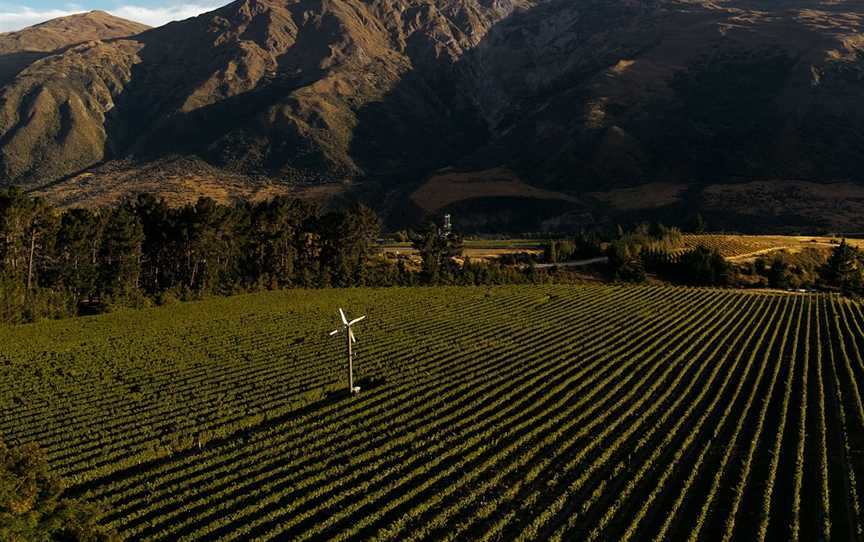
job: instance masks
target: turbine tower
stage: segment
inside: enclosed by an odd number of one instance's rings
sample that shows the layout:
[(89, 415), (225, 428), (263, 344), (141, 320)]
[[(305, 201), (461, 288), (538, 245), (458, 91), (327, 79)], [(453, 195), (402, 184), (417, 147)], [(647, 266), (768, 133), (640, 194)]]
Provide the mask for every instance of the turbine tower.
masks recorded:
[(339, 312), (343, 325), (329, 333), (333, 336), (345, 330), (346, 338), (348, 365), (348, 373), (349, 393), (354, 394), (360, 392), (360, 387), (355, 387), (353, 383), (353, 371), (352, 348), (352, 343), (357, 341), (351, 328), (355, 324), (367, 317), (364, 315), (353, 320), (349, 321), (346, 316), (343, 310), (339, 307)]

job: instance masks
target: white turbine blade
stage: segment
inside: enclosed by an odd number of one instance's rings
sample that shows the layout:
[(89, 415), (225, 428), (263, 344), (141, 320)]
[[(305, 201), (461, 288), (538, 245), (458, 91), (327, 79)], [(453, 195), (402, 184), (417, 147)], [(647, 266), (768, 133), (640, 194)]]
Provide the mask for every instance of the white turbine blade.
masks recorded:
[(336, 334), (340, 331), (340, 329), (336, 329), (329, 333), (330, 336), (332, 336)]
[(356, 343), (356, 339), (354, 335), (352, 330), (349, 328), (348, 327), (348, 331), (351, 341), (355, 343)]
[(339, 311), (343, 324), (347, 325), (348, 323), (348, 321), (344, 312), (340, 307), (339, 310)]
[(364, 315), (349, 322), (347, 325), (350, 326), (366, 318), (366, 315)]

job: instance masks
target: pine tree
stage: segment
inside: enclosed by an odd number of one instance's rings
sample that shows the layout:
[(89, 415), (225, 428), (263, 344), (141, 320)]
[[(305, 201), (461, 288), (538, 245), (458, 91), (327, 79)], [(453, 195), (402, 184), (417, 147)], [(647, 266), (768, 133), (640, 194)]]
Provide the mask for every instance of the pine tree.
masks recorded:
[(442, 235), (435, 223), (430, 223), (424, 232), (415, 238), (412, 245), (420, 254), (422, 262), (422, 277), (425, 284), (453, 284), (457, 272), (453, 259), (461, 256), (463, 252), (463, 242), (461, 237), (453, 232), (448, 235)]
[(104, 216), (85, 209), (72, 209), (63, 214), (58, 230), (55, 246), (55, 276), (59, 286), (68, 290), (76, 304), (90, 300), (97, 293), (100, 276), (99, 251), (106, 221)]
[(123, 204), (111, 213), (106, 225), (100, 252), (101, 287), (107, 301), (114, 303), (130, 301), (135, 304), (140, 303), (141, 297), (139, 287), (141, 268), (142, 246), (144, 239), (143, 228), (137, 216), (128, 204)]
[(820, 275), (822, 279), (830, 285), (839, 288), (845, 295), (862, 295), (864, 291), (864, 256), (858, 248), (850, 245), (844, 238), (832, 251), (831, 255), (821, 271)]

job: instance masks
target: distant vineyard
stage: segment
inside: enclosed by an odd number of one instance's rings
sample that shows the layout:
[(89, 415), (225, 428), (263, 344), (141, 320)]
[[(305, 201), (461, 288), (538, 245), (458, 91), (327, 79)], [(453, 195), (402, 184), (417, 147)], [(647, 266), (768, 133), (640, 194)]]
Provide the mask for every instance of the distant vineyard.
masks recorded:
[(773, 236), (731, 235), (715, 234), (705, 234), (703, 235), (684, 235), (683, 240), (684, 249), (687, 250), (701, 246), (718, 250), (724, 257), (734, 257), (761, 251), (780, 248), (794, 244), (798, 244), (793, 237)]
[[(864, 389), (864, 306), (827, 295), (789, 295), (688, 288), (586, 285), (576, 286), (308, 291), (276, 292), (0, 330), (0, 430), (8, 441), (40, 441), (56, 468), (73, 483), (69, 494), (106, 505), (106, 521), (131, 540), (312, 540), (316, 539), (581, 540), (854, 540), (864, 538)], [(357, 327), (360, 396), (346, 397), (340, 341), (327, 337), (339, 305), (370, 317)]]
[[(794, 252), (806, 248), (829, 249), (835, 247), (840, 238), (812, 236), (782, 236), (748, 235), (704, 234), (696, 235), (688, 234), (683, 236), (683, 242), (679, 253), (701, 246), (718, 250), (722, 255), (728, 258), (737, 258), (747, 256), (754, 256), (779, 250), (789, 250)], [(850, 244), (864, 248), (864, 240), (858, 239), (846, 239)]]

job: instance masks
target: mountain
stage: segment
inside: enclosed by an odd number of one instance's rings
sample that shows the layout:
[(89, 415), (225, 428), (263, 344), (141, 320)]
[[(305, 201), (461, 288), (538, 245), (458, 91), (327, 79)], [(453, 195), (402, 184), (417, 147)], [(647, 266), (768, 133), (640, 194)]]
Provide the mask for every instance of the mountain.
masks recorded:
[[(437, 144), (417, 137), (404, 141), (405, 149), (423, 162), (412, 169), (421, 172), (435, 166), (438, 154), (451, 154), (482, 129), (469, 97), (456, 88), (451, 66), (498, 20), (510, 14), (520, 0), (422, 0), (414, 2), (349, 0), (288, 2), (269, 0), (241, 0), (208, 14), (145, 32), (132, 38), (82, 44), (29, 66), (0, 92), (0, 173), (12, 182), (35, 187), (75, 174), (109, 159), (133, 157), (136, 163), (158, 161), (177, 154), (202, 158), (212, 165), (253, 175), (266, 175), (287, 181), (311, 182), (364, 177), (372, 152), (354, 149), (355, 133), (369, 109), (383, 103), (382, 115), (407, 113), (395, 129), (405, 133), (424, 132), (442, 140), (436, 156), (426, 156)], [(406, 103), (390, 105), (388, 94), (398, 90)]]
[(112, 16), (102, 11), (93, 11), (59, 18), (26, 28), (20, 31), (0, 33), (0, 84), (5, 84), (32, 62), (73, 45), (90, 41), (132, 36), (147, 30), (149, 26)]
[(859, 229), (864, 227), (864, 184), (859, 165), (864, 157), (864, 36), (861, 1), (649, 0), (239, 0), (213, 12), (132, 35), (75, 44), (28, 65), (0, 90), (0, 177), (67, 204), (102, 204), (141, 189), (171, 194), (176, 203), (203, 194), (226, 198), (279, 193), (332, 198), (345, 191), (375, 203), (394, 225), (448, 210), (461, 226), (480, 229), (557, 229), (606, 221), (657, 218), (681, 222), (700, 209), (714, 226), (768, 229)]

